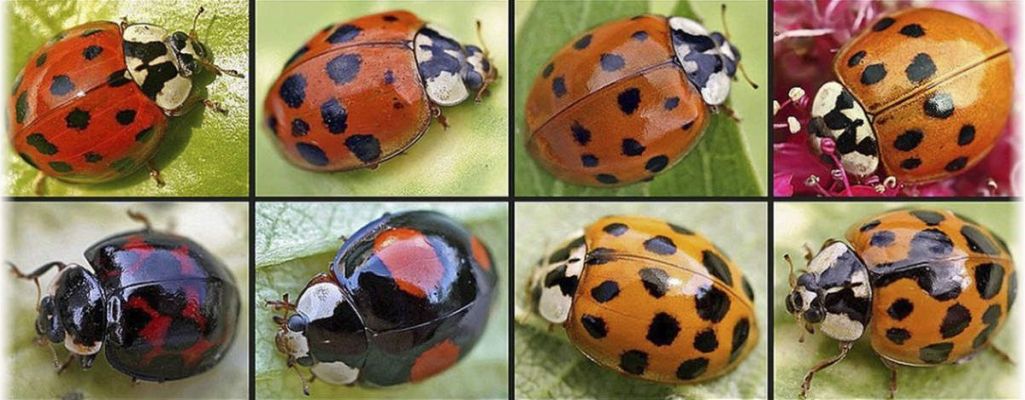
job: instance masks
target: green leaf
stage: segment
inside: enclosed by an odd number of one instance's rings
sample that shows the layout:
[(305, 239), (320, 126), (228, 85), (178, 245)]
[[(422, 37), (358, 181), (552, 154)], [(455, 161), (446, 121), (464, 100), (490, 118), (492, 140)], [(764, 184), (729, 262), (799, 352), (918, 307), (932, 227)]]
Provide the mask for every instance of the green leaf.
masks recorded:
[[(678, 195), (705, 196), (755, 196), (764, 193), (764, 178), (767, 174), (766, 147), (767, 58), (766, 42), (767, 22), (767, 2), (723, 1), (731, 7), (730, 20), (732, 40), (744, 55), (743, 64), (753, 79), (763, 85), (755, 91), (741, 80), (732, 85), (731, 102), (741, 121), (738, 125), (721, 113), (715, 115), (698, 145), (678, 164), (652, 181), (634, 184), (619, 188), (598, 188), (578, 186), (557, 180), (534, 162), (525, 149), (527, 135), (522, 105), (516, 107), (515, 154), (516, 194), (526, 196), (655, 196)], [(542, 1), (538, 2), (517, 2), (517, 34), (516, 105), (524, 104), (534, 79), (553, 54), (568, 41), (580, 33), (610, 20), (651, 12), (694, 17), (694, 12), (716, 18), (705, 18), (704, 22), (709, 29), (720, 30), (719, 2), (678, 2), (674, 9), (667, 9), (668, 2), (654, 2), (649, 10), (647, 2), (629, 1), (562, 2)]]
[[(158, 230), (170, 230), (194, 240), (220, 259), (232, 272), (241, 294), (241, 308), (235, 341), (225, 357), (213, 368), (199, 375), (178, 381), (132, 384), (131, 378), (111, 368), (102, 351), (90, 370), (82, 370), (76, 361), (58, 376), (54, 367), (52, 354), (47, 347), (35, 344), (36, 286), (5, 273), (5, 325), (10, 327), (4, 346), (6, 350), (5, 363), (10, 366), (8, 392), (0, 396), (6, 398), (234, 398), (248, 398), (249, 356), (249, 265), (248, 206), (243, 203), (163, 203), (159, 204), (103, 203), (32, 203), (19, 202), (10, 204), (9, 216), (8, 235), (7, 260), (15, 263), (25, 273), (51, 260), (87, 265), (82, 251), (108, 235), (140, 229), (140, 224), (129, 219), (125, 210), (143, 211)], [(40, 279), (43, 290), (57, 275), (52, 270)], [(63, 344), (54, 344), (61, 360), (69, 354)]]
[[(835, 356), (838, 352), (837, 342), (821, 334), (807, 335), (804, 343), (797, 342), (802, 330), (786, 311), (783, 299), (790, 290), (788, 283), (788, 268), (781, 256), (788, 253), (795, 258), (795, 269), (804, 267), (802, 245), (806, 243), (814, 250), (828, 238), (843, 239), (847, 227), (871, 216), (899, 207), (907, 207), (908, 203), (777, 203), (775, 215), (775, 257), (773, 280), (775, 297), (773, 301), (774, 317), (774, 390), (777, 398), (796, 398), (805, 373), (820, 360)], [(967, 363), (929, 368), (899, 367), (896, 398), (1019, 398), (1017, 370), (988, 350)], [(846, 359), (816, 374), (808, 397), (821, 398), (882, 398), (887, 396), (889, 373), (872, 349), (866, 338), (856, 343)], [(979, 222), (1010, 243), (1017, 243), (1016, 205), (1008, 203), (944, 203), (940, 205), (921, 205), (927, 207), (949, 209)], [(1021, 322), (1020, 312), (1011, 314), (1002, 331), (994, 336), (995, 345), (1009, 354), (1015, 354), (1017, 330)]]
[[(268, 300), (280, 300), (282, 293), (290, 293), (293, 300), (316, 273), (325, 272), (342, 242), (339, 238), (342, 234), (350, 235), (365, 224), (387, 212), (418, 209), (428, 209), (440, 211), (458, 220), (490, 247), (496, 260), (508, 260), (508, 208), (502, 203), (447, 204), (438, 203), (260, 203), (256, 207), (256, 305), (256, 390), (261, 398), (295, 398), (301, 396), (302, 390), (294, 371), (288, 371), (285, 357), (276, 351), (274, 340), (277, 327), (272, 321), (273, 311), (262, 305)], [(335, 386), (318, 381), (311, 386), (312, 397), (353, 398), (505, 398), (508, 394), (508, 335), (507, 266), (500, 262), (496, 267), (499, 277), (497, 296), (488, 325), (482, 337), (471, 353), (449, 370), (424, 382), (389, 388), (374, 388)], [(303, 374), (308, 377), (310, 372), (304, 369)]]
[[(256, 67), (256, 155), (257, 195), (394, 195), (398, 196), (455, 195), (505, 195), (508, 191), (508, 30), (507, 3), (494, 1), (476, 2), (451, 1), (430, 3), (403, 1), (352, 2), (317, 2), (315, 7), (300, 7), (296, 3), (260, 1), (257, 5), (257, 42), (260, 59)], [(415, 13), (422, 19), (450, 31), (460, 42), (478, 44), (474, 20), (481, 20), (484, 39), (501, 77), (489, 89), (490, 95), (478, 104), (471, 101), (442, 110), (451, 127), (445, 130), (435, 121), (422, 138), (401, 156), (383, 163), (377, 169), (332, 173), (305, 171), (288, 163), (279, 152), (265, 123), (263, 104), (268, 91), (278, 77), (284, 62), (322, 26), (392, 9), (406, 9)]]
[[(126, 178), (100, 184), (70, 184), (47, 178), (45, 194), (59, 196), (242, 196), (248, 193), (249, 128), (248, 97), (249, 76), (243, 78), (221, 77), (214, 79), (210, 76), (201, 79), (201, 83), (212, 81), (205, 88), (211, 100), (221, 103), (229, 112), (225, 115), (199, 107), (183, 117), (171, 119), (164, 140), (153, 159), (167, 185), (160, 189), (149, 177), (147, 171), (143, 169)], [(153, 23), (170, 29), (188, 31), (192, 26), (193, 17), (201, 6), (207, 7), (197, 26), (201, 40), (213, 54), (214, 60), (219, 66), (240, 71), (248, 71), (248, 3), (240, 0), (214, 2), (195, 0), (141, 2), (122, 0), (94, 0), (77, 2), (47, 2), (21, 1), (8, 3), (10, 13), (8, 33), (11, 45), (8, 73), (12, 82), (31, 54), (46, 41), (61, 31), (87, 22), (100, 20), (117, 21), (126, 16), (130, 21)], [(35, 196), (33, 181), (38, 173), (12, 151), (7, 151), (4, 162), (8, 165), (2, 179), (12, 195)]]
[[(602, 203), (599, 207), (585, 203), (517, 203), (516, 208), (516, 261), (514, 289), (516, 310), (515, 341), (515, 382), (518, 398), (665, 398), (669, 397), (702, 398), (766, 398), (768, 329), (766, 308), (767, 282), (765, 249), (767, 225), (765, 204), (749, 203), (725, 203), (719, 204), (691, 203), (683, 204), (661, 203), (656, 207), (639, 203)], [(629, 378), (591, 362), (570, 343), (561, 327), (555, 326), (549, 331), (547, 324), (527, 307), (526, 285), (535, 261), (571, 233), (606, 215), (644, 215), (663, 219), (700, 232), (724, 250), (743, 270), (755, 291), (757, 322), (758, 344), (737, 369), (718, 379), (696, 385), (666, 386)]]

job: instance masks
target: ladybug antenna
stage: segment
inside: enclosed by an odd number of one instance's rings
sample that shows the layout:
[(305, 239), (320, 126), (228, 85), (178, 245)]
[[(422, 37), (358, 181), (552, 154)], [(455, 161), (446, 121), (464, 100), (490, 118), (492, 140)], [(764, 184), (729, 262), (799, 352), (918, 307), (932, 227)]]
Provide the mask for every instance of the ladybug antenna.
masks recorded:
[(143, 213), (128, 209), (127, 213), (128, 217), (132, 220), (140, 223), (144, 225), (144, 231), (152, 231), (152, 226), (147, 216)]
[(7, 260), (6, 264), (10, 267), (12, 272), (17, 278), (22, 279), (32, 280), (37, 288), (37, 310), (38, 312), (41, 300), (41, 287), (39, 283), (39, 277), (47, 272), (54, 267), (57, 267), (59, 271), (63, 270), (67, 265), (62, 262), (57, 261), (48, 263), (27, 274), (21, 272), (16, 265)]
[(796, 285), (796, 278), (793, 265), (792, 260), (788, 253), (783, 256), (789, 267), (788, 282), (791, 289), (793, 289)]
[(196, 28), (198, 20), (201, 14), (205, 11), (204, 7), (201, 6), (198, 11), (194, 17), (192, 28), (190, 32), (190, 36), (191, 36), (198, 39), (198, 36), (196, 32)]
[[(723, 27), (727, 41), (731, 38), (726, 20), (726, 4), (721, 4), (721, 16)], [(756, 83), (751, 80), (745, 70), (742, 63), (738, 59), (737, 66), (745, 80), (751, 85), (753, 89), (758, 89), (759, 87)]]
[(480, 20), (476, 20), (476, 34), (482, 49), (484, 61), (490, 65), (486, 75), (483, 78), (483, 82), (475, 97), (475, 102), (480, 103), (487, 90), (488, 86), (497, 79), (497, 69), (490, 63), (490, 53), (482, 34), (482, 23)]

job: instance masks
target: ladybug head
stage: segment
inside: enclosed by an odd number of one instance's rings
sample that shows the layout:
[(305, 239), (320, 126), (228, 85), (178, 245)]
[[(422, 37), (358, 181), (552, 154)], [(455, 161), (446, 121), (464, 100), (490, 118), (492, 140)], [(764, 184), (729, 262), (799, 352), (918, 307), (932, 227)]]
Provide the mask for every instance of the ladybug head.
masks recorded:
[[(475, 93), (475, 101), (480, 101), (490, 83), (497, 79), (497, 71), (492, 64), (487, 51), (472, 45), (464, 46), (443, 30), (433, 25), (428, 25), (420, 29), (414, 40), (414, 49), (418, 70), (424, 83), (428, 97), (435, 104), (442, 106), (453, 106), (462, 102), (469, 98), (471, 93)], [(478, 22), (478, 35), (481, 29)]]
[(191, 76), (198, 73), (203, 69), (203, 64), (210, 64), (209, 54), (203, 44), (195, 37), (181, 31), (176, 31), (171, 34), (169, 38), (170, 48), (177, 62), (180, 67), (179, 72), (182, 76)]
[(676, 63), (682, 66), (689, 80), (700, 93), (705, 103), (711, 106), (722, 105), (729, 95), (732, 80), (736, 74), (740, 55), (739, 51), (726, 38), (722, 33), (709, 31), (697, 21), (681, 17), (671, 17), (669, 20), (670, 34), (676, 57)]
[(527, 288), (531, 309), (551, 324), (562, 324), (568, 319), (582, 270), (588, 256), (583, 230), (578, 230), (570, 235), (560, 244), (538, 261), (529, 280)]
[(36, 330), (39, 335), (45, 337), (52, 343), (63, 343), (70, 352), (82, 356), (92, 356), (99, 352), (102, 345), (107, 325), (106, 312), (102, 287), (93, 273), (78, 265), (72, 264), (61, 270), (49, 287), (46, 296), (40, 300), (39, 311), (36, 322)]
[(871, 290), (868, 278), (868, 271), (864, 263), (851, 247), (841, 241), (828, 240), (818, 254), (809, 258), (807, 269), (795, 278), (791, 275), (790, 283), (792, 291), (786, 298), (786, 308), (804, 327), (809, 333), (814, 333), (814, 329), (817, 325), (826, 335), (840, 341), (853, 341), (862, 336), (869, 318), (871, 298)]

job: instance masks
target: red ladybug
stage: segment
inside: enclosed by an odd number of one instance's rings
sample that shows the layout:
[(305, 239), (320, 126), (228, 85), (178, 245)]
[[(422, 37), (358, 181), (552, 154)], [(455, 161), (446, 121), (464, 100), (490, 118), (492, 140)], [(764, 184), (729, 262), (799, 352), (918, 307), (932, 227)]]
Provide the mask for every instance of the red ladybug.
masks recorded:
[(235, 279), (221, 261), (197, 243), (185, 237), (152, 230), (144, 216), (128, 213), (131, 217), (144, 223), (146, 229), (117, 234), (104, 239), (88, 248), (84, 255), (93, 271), (73, 263), (51, 262), (26, 275), (11, 264), (12, 270), (20, 278), (32, 280), (38, 285), (38, 278), (55, 267), (59, 271), (39, 303), (35, 328), (38, 335), (52, 343), (62, 343), (70, 353), (61, 370), (77, 357), (82, 368), (89, 369), (102, 348), (111, 366), (136, 380), (163, 381), (182, 379), (199, 374), (215, 366), (230, 348), (237, 331), (240, 301)]
[(203, 92), (194, 87), (194, 80), (203, 71), (240, 77), (238, 72), (219, 68), (210, 61), (210, 54), (193, 29), (189, 34), (179, 31), (171, 32), (155, 24), (99, 21), (86, 23), (62, 32), (34, 52), (15, 80), (8, 110), (11, 145), (22, 159), (42, 173), (37, 184), (37, 192), (41, 191), (41, 179), (46, 175), (71, 183), (97, 183), (122, 178), (147, 165), (158, 184), (163, 185), (158, 172), (149, 163), (165, 133), (169, 118), (185, 114), (200, 103), (223, 112), (216, 104), (206, 99)]
[(430, 126), (433, 117), (444, 125), (440, 107), (457, 105), (474, 95), (477, 102), (497, 75), (485, 51), (473, 45), (462, 45), (442, 30), (421, 20), (408, 11), (393, 11), (365, 16), (345, 23), (329, 25), (315, 35), (288, 60), (265, 100), (267, 123), (279, 148), (290, 162), (302, 168), (318, 171), (343, 171), (367, 167), (371, 168), (401, 153), (415, 143)]

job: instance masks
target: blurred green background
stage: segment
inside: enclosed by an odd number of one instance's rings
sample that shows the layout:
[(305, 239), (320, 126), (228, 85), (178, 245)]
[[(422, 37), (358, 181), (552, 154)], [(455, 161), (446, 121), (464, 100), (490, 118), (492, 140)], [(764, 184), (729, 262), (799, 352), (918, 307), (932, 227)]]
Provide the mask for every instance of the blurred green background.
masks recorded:
[[(218, 365), (202, 374), (178, 381), (132, 384), (130, 377), (112, 369), (101, 352), (90, 370), (82, 370), (76, 361), (58, 376), (54, 367), (52, 353), (44, 346), (35, 345), (36, 289), (32, 282), (16, 279), (5, 270), (0, 286), (4, 286), (8, 340), (4, 345), (10, 387), (4, 398), (59, 398), (78, 399), (113, 398), (248, 398), (249, 286), (248, 205), (241, 203), (77, 203), (72, 206), (66, 203), (38, 203), (17, 202), (9, 203), (4, 254), (25, 273), (52, 260), (89, 266), (82, 253), (91, 245), (113, 234), (141, 229), (142, 225), (127, 218), (126, 211), (131, 210), (147, 214), (156, 230), (169, 230), (194, 240), (220, 259), (233, 273), (241, 295), (241, 305), (237, 334), (234, 344)], [(56, 274), (54, 270), (39, 279), (44, 291)], [(58, 356), (62, 362), (68, 353), (62, 344), (55, 344)]]
[[(267, 300), (279, 300), (283, 293), (290, 293), (293, 301), (315, 274), (328, 271), (328, 266), (342, 243), (340, 235), (351, 235), (364, 225), (388, 212), (408, 210), (436, 210), (454, 218), (482, 240), (492, 251), (499, 277), (491, 316), (481, 339), (471, 352), (449, 370), (422, 382), (385, 388), (330, 385), (318, 380), (310, 386), (311, 398), (393, 398), (416, 399), (463, 398), (506, 398), (508, 394), (508, 298), (507, 287), (509, 268), (504, 260), (508, 260), (508, 206), (503, 203), (289, 203), (268, 202), (257, 204), (255, 233), (256, 259), (255, 330), (256, 398), (302, 398), (302, 389), (294, 371), (287, 370), (285, 357), (276, 351), (274, 340), (278, 326), (271, 321), (274, 313), (264, 305)], [(308, 369), (303, 369), (303, 375), (309, 377)]]
[[(256, 34), (257, 56), (255, 85), (256, 113), (254, 120), (256, 139), (256, 194), (261, 195), (505, 195), (508, 191), (508, 58), (508, 2), (502, 1), (257, 1)], [(442, 110), (450, 125), (446, 130), (435, 121), (421, 139), (400, 156), (383, 163), (375, 171), (366, 169), (336, 173), (321, 173), (302, 170), (288, 163), (277, 150), (264, 121), (264, 102), (268, 91), (278, 77), (286, 60), (315, 33), (328, 24), (344, 22), (364, 15), (403, 8), (415, 13), (422, 19), (445, 29), (463, 44), (478, 44), (475, 21), (482, 21), (482, 33), (500, 77), (489, 89), (490, 95), (477, 105), (472, 100)]]
[[(574, 195), (594, 196), (613, 195), (668, 196), (677, 195), (712, 196), (756, 196), (766, 192), (767, 162), (768, 86), (768, 2), (758, 0), (692, 1), (549, 1), (519, 0), (515, 7), (517, 79), (514, 146), (516, 194), (525, 196)], [(647, 12), (664, 15), (697, 16), (710, 31), (723, 31), (720, 6), (727, 4), (727, 19), (733, 44), (741, 51), (743, 67), (760, 88), (754, 90), (739, 76), (731, 87), (730, 104), (741, 120), (738, 125), (721, 115), (716, 117), (699, 144), (677, 165), (660, 175), (653, 182), (639, 183), (616, 189), (581, 187), (556, 180), (530, 158), (525, 148), (526, 136), (523, 106), (535, 78), (554, 53), (573, 37), (604, 22)]]
[[(669, 203), (545, 203), (521, 202), (516, 204), (515, 235), (516, 272), (514, 285), (515, 305), (515, 384), (517, 397), (526, 398), (766, 398), (768, 377), (767, 354), (768, 330), (766, 310), (767, 285), (765, 248), (767, 248), (767, 206), (762, 203)], [(663, 219), (699, 232), (718, 245), (744, 272), (754, 289), (759, 342), (753, 352), (732, 372), (715, 380), (693, 385), (667, 386), (629, 378), (591, 362), (570, 343), (561, 327), (548, 328), (548, 324), (527, 308), (526, 285), (535, 261), (545, 255), (546, 249), (556, 246), (568, 235), (607, 215), (641, 215)]]
[[(774, 297), (773, 302), (775, 395), (781, 398), (795, 398), (799, 392), (804, 373), (819, 361), (836, 355), (838, 351), (837, 342), (820, 334), (806, 336), (805, 343), (799, 343), (798, 338), (803, 330), (795, 324), (793, 317), (786, 312), (784, 298), (789, 293), (788, 268), (782, 257), (787, 252), (793, 257), (797, 270), (804, 267), (802, 244), (807, 243), (814, 251), (828, 238), (843, 240), (847, 228), (863, 219), (895, 208), (914, 206), (948, 209), (970, 218), (987, 227), (1010, 244), (1014, 255), (1021, 257), (1016, 228), (1018, 210), (1014, 203), (776, 203), (774, 221)], [(987, 350), (968, 363), (930, 368), (900, 367), (898, 374), (897, 398), (1019, 398), (1017, 370)], [(867, 340), (858, 341), (845, 360), (817, 374), (808, 395), (815, 398), (881, 398), (887, 395), (889, 373), (872, 350)], [(995, 344), (1013, 357), (1018, 346), (1015, 336), (1021, 321), (1020, 312), (1012, 313), (1003, 330), (994, 337)]]
[[(170, 120), (164, 139), (152, 160), (167, 184), (160, 189), (150, 178), (145, 168), (128, 177), (107, 183), (87, 185), (63, 183), (54, 179), (47, 179), (45, 194), (61, 196), (243, 196), (248, 194), (249, 166), (248, 91), (250, 80), (247, 72), (249, 64), (248, 2), (241, 0), (204, 1), (200, 0), (90, 0), (86, 1), (15, 1), (4, 4), (9, 23), (6, 27), (9, 42), (5, 50), (9, 52), (5, 89), (9, 88), (29, 56), (49, 39), (63, 30), (88, 22), (101, 20), (117, 21), (126, 16), (130, 21), (158, 24), (170, 30), (190, 31), (194, 16), (202, 5), (206, 10), (199, 20), (196, 28), (201, 40), (213, 55), (215, 63), (222, 67), (244, 72), (245, 78), (219, 77), (205, 87), (210, 99), (221, 103), (229, 113), (225, 115), (198, 107), (187, 115)], [(2, 161), (7, 165), (1, 181), (12, 195), (35, 196), (32, 183), (38, 171), (28, 165), (12, 150), (5, 149)], [(208, 82), (213, 76), (205, 76), (200, 82)], [(5, 132), (10, 128), (4, 123)]]

